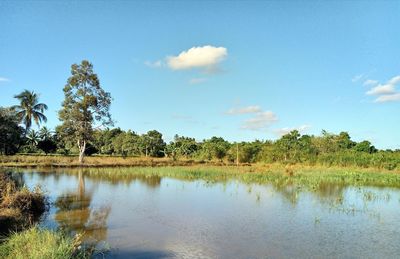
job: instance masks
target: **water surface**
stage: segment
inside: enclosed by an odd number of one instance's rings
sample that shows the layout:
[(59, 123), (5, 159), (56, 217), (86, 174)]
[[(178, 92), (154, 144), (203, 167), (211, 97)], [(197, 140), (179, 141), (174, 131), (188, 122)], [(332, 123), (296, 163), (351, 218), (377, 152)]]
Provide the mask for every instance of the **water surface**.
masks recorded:
[(65, 170), (57, 173), (41, 172), (24, 172), (19, 175), (28, 187), (39, 185), (47, 192), (52, 203), (50, 211), (43, 220), (42, 225), (51, 228), (61, 227), (70, 232), (84, 231), (86, 242), (96, 243), (99, 248), (110, 248), (105, 257), (120, 258), (393, 258), (400, 255), (400, 190), (392, 188), (357, 187), (322, 184), (314, 191), (299, 190), (291, 185), (277, 187), (271, 184), (242, 183), (234, 179), (221, 182), (209, 182), (205, 180), (194, 180), (190, 181), (158, 176), (104, 177), (99, 176), (95, 177), (81, 173), (72, 173)]

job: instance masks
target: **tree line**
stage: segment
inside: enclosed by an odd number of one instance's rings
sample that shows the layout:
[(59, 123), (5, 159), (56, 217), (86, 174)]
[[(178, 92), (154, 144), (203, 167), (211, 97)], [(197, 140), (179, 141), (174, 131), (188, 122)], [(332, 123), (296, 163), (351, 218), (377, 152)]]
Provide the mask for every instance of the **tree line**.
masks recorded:
[(257, 162), (274, 163), (300, 163), (313, 165), (317, 164), (331, 166), (355, 166), (394, 169), (398, 167), (400, 160), (400, 150), (378, 150), (367, 140), (359, 142), (353, 141), (347, 132), (342, 132), (335, 134), (323, 130), (320, 136), (308, 135), (301, 135), (298, 131), (294, 130), (275, 141), (269, 140), (264, 141), (258, 140), (247, 142), (230, 142), (220, 137), (214, 137), (200, 141), (190, 137), (176, 135), (172, 141), (166, 143), (161, 133), (156, 130), (151, 130), (144, 134), (139, 134), (131, 130), (125, 131), (119, 128), (113, 128), (113, 122), (109, 110), (112, 99), (110, 94), (102, 89), (97, 74), (94, 73), (92, 64), (85, 60), (78, 64), (72, 64), (71, 69), (71, 75), (63, 89), (65, 97), (59, 112), (60, 125), (56, 127), (53, 131), (44, 126), (37, 131), (31, 128), (33, 122), (39, 126), (47, 121), (45, 114), (48, 105), (39, 102), (39, 96), (36, 92), (26, 90), (14, 96), (18, 101), (18, 105), (0, 108), (0, 153), (6, 155), (18, 153), (33, 153), (73, 155), (78, 154), (80, 162), (84, 161), (84, 155), (113, 155), (124, 156), (167, 157), (173, 159), (191, 159), (207, 161), (212, 160), (240, 163), (253, 163)]

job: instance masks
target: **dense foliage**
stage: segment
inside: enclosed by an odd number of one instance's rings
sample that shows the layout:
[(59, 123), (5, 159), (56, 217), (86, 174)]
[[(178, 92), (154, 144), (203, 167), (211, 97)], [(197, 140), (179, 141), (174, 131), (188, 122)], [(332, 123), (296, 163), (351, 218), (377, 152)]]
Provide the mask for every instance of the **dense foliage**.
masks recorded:
[(17, 152), (22, 141), (24, 129), (18, 125), (18, 120), (12, 111), (10, 109), (0, 108), (0, 154), (4, 154), (6, 155), (13, 154)]

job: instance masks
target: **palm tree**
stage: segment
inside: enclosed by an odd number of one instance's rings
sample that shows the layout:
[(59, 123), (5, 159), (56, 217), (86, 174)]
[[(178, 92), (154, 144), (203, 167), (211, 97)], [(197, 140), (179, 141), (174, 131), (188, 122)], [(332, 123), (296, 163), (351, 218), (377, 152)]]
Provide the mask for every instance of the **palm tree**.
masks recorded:
[(45, 126), (41, 128), (39, 132), (39, 135), (42, 140), (48, 140), (52, 138), (53, 136), (53, 132)]
[(32, 124), (32, 118), (38, 126), (42, 121), (46, 123), (47, 119), (43, 112), (48, 109), (47, 105), (43, 103), (39, 103), (38, 93), (37, 95), (34, 91), (23, 90), (20, 94), (13, 96), (20, 101), (20, 105), (13, 106), (19, 119), (25, 126), (26, 134), (30, 128)]
[(29, 130), (28, 134), (26, 135), (27, 141), (27, 142), (30, 146), (35, 147), (37, 146), (40, 140), (40, 136), (39, 136), (38, 132), (37, 132), (34, 130)]

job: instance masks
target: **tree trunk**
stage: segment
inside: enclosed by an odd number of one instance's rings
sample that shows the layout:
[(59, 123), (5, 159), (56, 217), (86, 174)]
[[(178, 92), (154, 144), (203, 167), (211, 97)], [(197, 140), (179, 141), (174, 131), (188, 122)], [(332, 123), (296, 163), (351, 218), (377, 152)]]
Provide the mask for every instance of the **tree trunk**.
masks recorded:
[(84, 158), (86, 145), (86, 141), (84, 140), (81, 142), (82, 141), (78, 141), (79, 153), (79, 163), (82, 164), (84, 163)]

